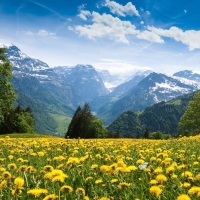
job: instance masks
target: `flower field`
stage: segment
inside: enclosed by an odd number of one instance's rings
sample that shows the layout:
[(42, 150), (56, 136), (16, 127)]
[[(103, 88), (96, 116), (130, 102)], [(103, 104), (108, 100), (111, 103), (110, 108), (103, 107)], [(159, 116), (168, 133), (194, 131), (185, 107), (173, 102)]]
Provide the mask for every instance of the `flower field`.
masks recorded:
[(0, 138), (0, 199), (5, 200), (28, 200), (37, 199), (52, 200), (56, 199), (65, 200), (76, 200), (89, 199), (104, 200), (108, 199), (115, 200), (152, 200), (156, 199), (163, 200), (194, 200), (200, 198), (200, 136), (176, 139), (155, 141), (156, 140), (128, 139), (93, 139), (89, 140), (77, 139), (64, 139), (52, 137), (46, 138), (10, 138), (6, 136), (5, 138)]

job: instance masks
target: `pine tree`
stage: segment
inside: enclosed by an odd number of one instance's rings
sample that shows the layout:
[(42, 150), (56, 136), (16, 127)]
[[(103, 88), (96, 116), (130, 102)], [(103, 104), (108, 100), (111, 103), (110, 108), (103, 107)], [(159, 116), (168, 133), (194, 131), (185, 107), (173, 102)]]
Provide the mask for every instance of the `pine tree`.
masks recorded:
[(187, 135), (185, 136), (194, 135), (200, 134), (200, 91), (194, 94), (194, 100), (190, 101), (185, 112), (181, 118), (179, 124), (179, 130), (181, 135)]
[(15, 99), (16, 101), (16, 94), (13, 89), (12, 86), (12, 85), (9, 81), (10, 78), (12, 78), (12, 67), (10, 63), (8, 61), (5, 55), (5, 50), (4, 48), (0, 48), (0, 124), (3, 120), (4, 122), (4, 116), (9, 113), (9, 112), (13, 106), (12, 103)]
[(84, 138), (91, 138), (106, 137), (107, 135), (107, 131), (104, 127), (102, 121), (98, 119), (94, 116), (92, 115), (89, 104), (87, 103), (83, 106), (82, 110), (80, 106), (77, 109), (70, 123), (67, 131), (65, 137), (66, 138), (70, 137), (71, 138), (79, 138), (77, 137)]
[(88, 103), (85, 103), (85, 104), (82, 110), (81, 111), (81, 133), (80, 137), (83, 138), (89, 138), (91, 137), (90, 132), (92, 117), (92, 115), (90, 107)]
[(80, 121), (81, 115), (80, 117), (81, 112), (81, 108), (82, 107), (78, 106), (77, 110), (76, 110), (74, 115), (69, 125), (68, 129), (66, 133), (65, 138), (69, 137), (71, 138), (75, 138), (80, 137), (80, 133), (81, 135), (79, 128), (80, 130)]
[(149, 130), (147, 128), (144, 133), (144, 138), (147, 139), (149, 138)]

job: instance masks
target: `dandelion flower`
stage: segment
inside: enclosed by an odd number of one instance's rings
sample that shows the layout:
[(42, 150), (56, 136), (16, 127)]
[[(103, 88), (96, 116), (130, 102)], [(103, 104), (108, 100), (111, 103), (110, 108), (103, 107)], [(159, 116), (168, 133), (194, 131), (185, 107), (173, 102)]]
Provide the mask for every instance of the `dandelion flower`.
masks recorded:
[(58, 196), (54, 194), (49, 194), (51, 195), (47, 195), (44, 199), (43, 197), (43, 200), (54, 200), (58, 198)]
[(99, 179), (95, 181), (95, 184), (98, 184), (103, 182), (102, 179)]
[(167, 177), (165, 175), (161, 174), (160, 174), (156, 176), (156, 180), (160, 183), (162, 184), (163, 182), (167, 181)]
[(84, 196), (85, 194), (85, 190), (82, 188), (77, 188), (76, 190), (76, 194), (77, 193)]
[(27, 194), (33, 195), (35, 197), (40, 197), (42, 193), (43, 194), (48, 194), (48, 190), (47, 189), (39, 188), (34, 188), (36, 189), (31, 189), (27, 191)]
[(113, 179), (109, 182), (113, 183), (118, 182), (118, 179)]
[(177, 199), (178, 200), (191, 200), (191, 199), (188, 195), (184, 194), (182, 194), (178, 196)]
[(16, 177), (18, 178), (15, 178), (14, 182), (16, 190), (17, 189), (22, 189), (22, 188), (24, 184), (24, 179), (21, 177)]
[(15, 163), (10, 163), (12, 164), (8, 164), (8, 168), (13, 170), (17, 168), (17, 167)]
[(162, 189), (160, 187), (156, 186), (152, 186), (149, 190), (151, 194), (155, 195), (157, 197), (157, 199), (162, 192)]
[(6, 179), (5, 181), (4, 179), (0, 184), (0, 190), (2, 190), (7, 183)]
[(65, 185), (61, 187), (60, 190), (62, 192), (66, 193), (70, 193), (74, 190), (73, 189), (71, 186)]
[(10, 172), (6, 171), (5, 170), (2, 174), (2, 178), (5, 179), (10, 179), (11, 177), (11, 176)]

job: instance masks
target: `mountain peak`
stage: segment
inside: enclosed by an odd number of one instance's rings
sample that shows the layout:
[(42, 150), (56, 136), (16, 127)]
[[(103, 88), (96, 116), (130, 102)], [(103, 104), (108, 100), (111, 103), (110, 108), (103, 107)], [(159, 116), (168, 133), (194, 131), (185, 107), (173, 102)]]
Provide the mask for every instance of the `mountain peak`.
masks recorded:
[(5, 49), (6, 47), (6, 52), (5, 54), (10, 62), (12, 63), (13, 69), (13, 73), (22, 72), (26, 74), (26, 73), (30, 73), (34, 71), (37, 72), (43, 71), (50, 68), (49, 67), (46, 63), (45, 63), (37, 59), (32, 58), (28, 56), (24, 53), (16, 46), (12, 44), (8, 45), (3, 45)]
[(184, 71), (180, 71), (173, 74), (173, 76), (179, 77), (181, 78), (185, 78), (191, 80), (197, 81), (200, 82), (200, 71), (190, 70), (182, 70)]

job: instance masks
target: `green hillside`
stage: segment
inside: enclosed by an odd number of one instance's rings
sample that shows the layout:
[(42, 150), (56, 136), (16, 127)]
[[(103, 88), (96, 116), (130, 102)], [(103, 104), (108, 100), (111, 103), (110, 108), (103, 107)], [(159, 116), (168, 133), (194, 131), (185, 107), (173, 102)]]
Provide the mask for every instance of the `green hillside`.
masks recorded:
[(162, 102), (152, 105), (154, 106), (147, 107), (144, 111), (140, 112), (132, 111), (127, 111), (123, 113), (108, 126), (107, 129), (111, 131), (119, 131), (123, 137), (129, 137), (127, 136), (136, 137), (139, 131), (140, 135), (144, 134), (145, 129), (147, 129), (151, 132), (160, 131), (167, 134), (168, 133), (173, 135), (178, 134), (178, 123), (181, 117), (185, 111), (188, 104), (193, 98), (194, 93), (192, 93), (187, 95), (179, 97), (167, 102)]

